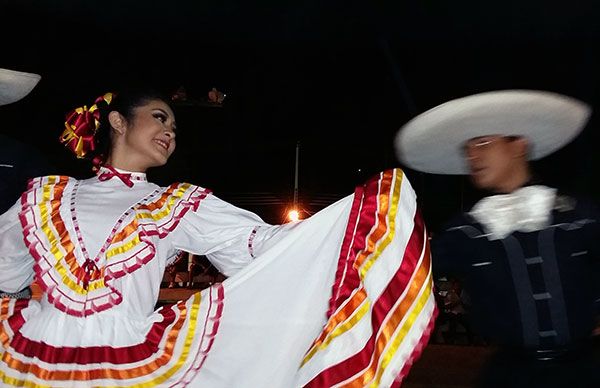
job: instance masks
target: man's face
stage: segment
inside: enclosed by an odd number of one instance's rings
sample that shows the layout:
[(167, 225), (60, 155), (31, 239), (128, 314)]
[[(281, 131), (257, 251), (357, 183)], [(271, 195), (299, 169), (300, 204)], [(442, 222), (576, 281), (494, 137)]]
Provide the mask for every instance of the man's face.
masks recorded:
[(473, 183), (477, 188), (494, 191), (501, 191), (514, 179), (515, 175), (521, 173), (521, 169), (527, 169), (527, 143), (524, 138), (512, 137), (508, 137), (497, 135), (491, 135), (471, 139), (465, 143), (464, 150)]

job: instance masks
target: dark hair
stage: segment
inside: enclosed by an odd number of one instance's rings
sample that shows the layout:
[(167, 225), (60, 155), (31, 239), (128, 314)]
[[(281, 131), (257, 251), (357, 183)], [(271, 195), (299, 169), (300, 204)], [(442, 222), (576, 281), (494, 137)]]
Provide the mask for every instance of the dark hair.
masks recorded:
[(152, 101), (159, 100), (164, 102), (170, 106), (170, 99), (164, 94), (154, 89), (148, 88), (129, 88), (113, 94), (113, 98), (110, 104), (103, 101), (97, 104), (100, 112), (100, 125), (94, 137), (95, 149), (93, 153), (89, 155), (90, 159), (94, 159), (101, 158), (102, 162), (106, 160), (109, 156), (112, 142), (112, 135), (111, 126), (108, 118), (110, 111), (118, 111), (129, 123), (134, 119), (136, 108), (143, 106)]

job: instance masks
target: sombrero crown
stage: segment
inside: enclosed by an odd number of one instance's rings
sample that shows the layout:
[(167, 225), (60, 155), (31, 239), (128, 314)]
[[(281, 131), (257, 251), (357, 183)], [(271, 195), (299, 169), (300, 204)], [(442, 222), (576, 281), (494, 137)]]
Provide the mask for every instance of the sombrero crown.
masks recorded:
[(573, 98), (551, 92), (532, 90), (503, 90), (477, 94), (449, 101), (427, 111), (412, 119), (399, 130), (395, 140), (395, 149), (399, 160), (412, 169), (435, 174), (469, 174), (463, 155), (463, 148), (466, 141), (473, 138), (491, 135), (514, 136), (522, 136), (527, 138), (532, 145), (528, 159), (535, 160), (548, 155), (569, 143), (581, 132), (591, 113), (591, 108), (586, 104)]

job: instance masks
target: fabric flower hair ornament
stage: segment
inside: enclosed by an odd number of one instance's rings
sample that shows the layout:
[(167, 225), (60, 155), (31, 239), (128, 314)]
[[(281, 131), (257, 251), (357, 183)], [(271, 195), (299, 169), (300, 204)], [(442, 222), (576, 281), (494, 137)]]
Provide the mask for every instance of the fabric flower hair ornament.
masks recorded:
[(58, 140), (75, 154), (79, 158), (85, 158), (88, 153), (94, 151), (95, 147), (94, 137), (100, 126), (100, 113), (98, 104), (103, 102), (109, 105), (113, 97), (113, 93), (106, 93), (95, 100), (94, 104), (88, 109), (86, 105), (76, 108), (67, 114), (65, 124), (65, 129)]

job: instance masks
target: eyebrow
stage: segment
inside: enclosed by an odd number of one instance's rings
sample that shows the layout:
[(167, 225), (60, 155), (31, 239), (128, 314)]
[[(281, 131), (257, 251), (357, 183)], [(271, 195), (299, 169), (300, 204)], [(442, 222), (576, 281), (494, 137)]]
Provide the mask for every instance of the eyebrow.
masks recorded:
[(153, 108), (153, 110), (157, 110), (163, 113), (168, 117), (172, 116), (166, 111), (161, 108)]

